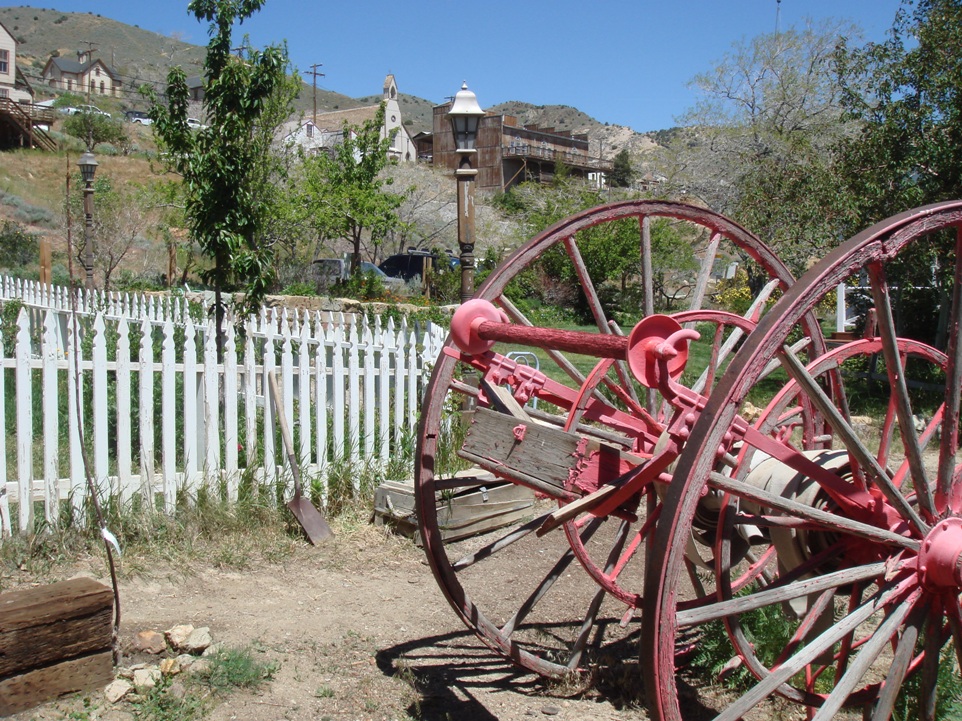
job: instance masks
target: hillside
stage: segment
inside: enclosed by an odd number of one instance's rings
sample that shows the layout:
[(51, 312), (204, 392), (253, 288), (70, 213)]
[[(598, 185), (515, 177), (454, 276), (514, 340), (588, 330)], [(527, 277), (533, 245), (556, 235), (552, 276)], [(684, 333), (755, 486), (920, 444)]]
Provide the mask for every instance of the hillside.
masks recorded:
[[(176, 37), (162, 35), (118, 22), (94, 13), (64, 13), (56, 10), (21, 7), (0, 7), (0, 20), (18, 40), (18, 64), (38, 92), (43, 94), (42, 71), (52, 54), (75, 59), (79, 50), (86, 50), (92, 43), (95, 56), (102, 58), (123, 77), (125, 88), (122, 100), (125, 107), (141, 106), (143, 102), (135, 88), (144, 83), (153, 84), (160, 89), (172, 65), (182, 65), (188, 76), (201, 74), (206, 47), (184, 43)], [(366, 103), (335, 92), (317, 89), (317, 106), (319, 111), (358, 107)], [(304, 82), (297, 104), (299, 110), (309, 110), (313, 104), (313, 87)], [(384, 78), (376, 78), (371, 82), (377, 86)]]
[[(96, 13), (65, 13), (55, 10), (17, 6), (0, 8), (0, 20), (18, 40), (19, 65), (39, 93), (43, 94), (42, 69), (53, 53), (75, 59), (77, 52), (93, 45), (95, 54), (113, 66), (122, 77), (126, 86), (121, 104), (125, 107), (140, 107), (144, 104), (136, 89), (140, 84), (149, 83), (160, 89), (171, 65), (181, 65), (189, 76), (201, 73), (205, 47), (182, 42), (177, 36), (166, 36), (115, 21)], [(643, 153), (655, 145), (650, 135), (636, 133), (628, 127), (602, 124), (576, 108), (564, 105), (535, 105), (521, 101), (510, 101), (488, 108), (492, 112), (514, 115), (523, 123), (590, 134), (592, 153), (611, 158), (624, 147), (635, 153)], [(406, 125), (412, 134), (431, 130), (434, 101), (401, 93), (399, 99)], [(319, 111), (341, 110), (375, 103), (381, 98), (378, 93), (354, 99), (336, 92), (317, 88), (317, 107)], [(313, 105), (313, 88), (310, 82), (304, 82), (296, 105), (299, 111), (309, 111)], [(371, 78), (372, 90), (377, 90), (383, 78)]]
[(524, 125), (537, 125), (543, 128), (553, 128), (559, 131), (568, 131), (574, 134), (588, 133), (592, 153), (601, 157), (611, 158), (624, 148), (635, 154), (640, 154), (650, 150), (656, 146), (655, 141), (647, 134), (638, 133), (627, 127), (602, 123), (574, 107), (563, 105), (535, 105), (521, 101), (509, 101), (489, 108), (489, 112), (502, 113), (514, 116)]

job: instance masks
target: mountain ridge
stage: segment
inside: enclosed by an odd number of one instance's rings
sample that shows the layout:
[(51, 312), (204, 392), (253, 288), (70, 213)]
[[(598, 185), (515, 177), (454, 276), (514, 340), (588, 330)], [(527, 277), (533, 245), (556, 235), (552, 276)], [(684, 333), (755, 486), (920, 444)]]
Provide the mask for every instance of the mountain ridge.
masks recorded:
[[(168, 36), (117, 21), (93, 12), (79, 13), (21, 6), (0, 7), (0, 21), (18, 40), (18, 65), (38, 92), (43, 92), (42, 71), (49, 58), (55, 53), (63, 57), (74, 57), (78, 51), (93, 47), (95, 57), (100, 57), (117, 71), (125, 82), (120, 101), (127, 107), (142, 107), (145, 102), (136, 88), (143, 84), (149, 84), (162, 91), (168, 70), (174, 65), (181, 65), (188, 76), (201, 74), (206, 47), (183, 42), (176, 34)], [(574, 107), (565, 105), (536, 105), (518, 100), (505, 102), (488, 108), (489, 112), (513, 115), (523, 124), (589, 135), (592, 154), (611, 158), (625, 147), (634, 153), (645, 152), (656, 145), (650, 134), (638, 133), (627, 127), (602, 123)], [(399, 101), (406, 126), (411, 134), (432, 130), (434, 101), (399, 92)], [(382, 96), (375, 94), (354, 98), (334, 91), (317, 88), (316, 93), (317, 111), (342, 110), (377, 103)], [(309, 113), (314, 105), (314, 87), (303, 81), (295, 106), (301, 113)], [(379, 86), (383, 78), (372, 78), (372, 85)]]

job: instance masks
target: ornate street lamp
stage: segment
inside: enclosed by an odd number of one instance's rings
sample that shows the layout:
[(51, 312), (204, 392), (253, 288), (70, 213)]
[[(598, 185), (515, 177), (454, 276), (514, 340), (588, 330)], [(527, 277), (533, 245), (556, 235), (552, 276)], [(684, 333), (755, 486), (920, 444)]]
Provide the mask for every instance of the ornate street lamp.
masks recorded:
[(475, 203), (474, 205), (475, 181), (478, 171), (475, 159), (477, 155), (476, 144), (480, 120), (485, 114), (478, 103), (475, 93), (469, 90), (465, 81), (455, 97), (448, 115), (451, 121), (458, 159), (455, 175), (457, 180), (458, 239), (460, 250), (461, 284), (461, 303), (473, 297), (474, 289)]
[(84, 184), (84, 211), (85, 215), (84, 238), (85, 247), (84, 252), (84, 262), (86, 277), (86, 287), (88, 291), (94, 290), (93, 267), (93, 242), (92, 238), (93, 224), (93, 182), (98, 164), (92, 151), (86, 151), (81, 156), (78, 162)]

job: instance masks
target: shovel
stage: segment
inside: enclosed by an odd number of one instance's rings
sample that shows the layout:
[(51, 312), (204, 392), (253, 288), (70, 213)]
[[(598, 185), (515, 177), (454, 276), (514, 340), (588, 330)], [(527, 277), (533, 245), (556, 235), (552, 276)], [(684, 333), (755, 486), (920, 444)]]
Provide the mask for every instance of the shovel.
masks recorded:
[(308, 498), (302, 495), (301, 477), (297, 457), (294, 450), (292, 438), (283, 409), (281, 395), (274, 371), (270, 371), (268, 375), (271, 392), (276, 410), (276, 414), (282, 433), (283, 441), (290, 465), (294, 482), (294, 495), (287, 505), (301, 526), (313, 546), (333, 535), (333, 531), (323, 516), (310, 502)]

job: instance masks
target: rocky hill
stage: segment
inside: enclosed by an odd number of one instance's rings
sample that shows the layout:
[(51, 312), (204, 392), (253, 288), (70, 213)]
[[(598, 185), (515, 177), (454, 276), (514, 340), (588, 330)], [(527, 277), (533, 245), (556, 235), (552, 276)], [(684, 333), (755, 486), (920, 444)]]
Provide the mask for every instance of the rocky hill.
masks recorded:
[[(135, 88), (146, 82), (160, 88), (170, 67), (175, 64), (183, 66), (188, 75), (201, 73), (205, 47), (184, 43), (176, 36), (166, 36), (112, 20), (97, 13), (66, 13), (55, 10), (16, 6), (0, 8), (0, 20), (18, 40), (18, 64), (38, 90), (42, 92), (41, 71), (52, 54), (75, 59), (78, 51), (93, 47), (95, 55), (104, 59), (122, 76), (126, 87), (123, 99), (125, 107), (138, 107), (144, 103)], [(652, 135), (637, 133), (626, 127), (601, 123), (575, 108), (563, 105), (535, 105), (521, 101), (510, 101), (491, 107), (490, 111), (515, 115), (523, 123), (589, 134), (592, 154), (611, 158), (625, 147), (635, 154), (641, 154), (655, 146)], [(399, 99), (406, 125), (412, 134), (431, 130), (433, 101), (401, 93)], [(375, 103), (381, 98), (378, 94), (356, 98), (317, 88), (317, 110), (347, 109)], [(305, 111), (313, 106), (313, 89), (311, 83), (304, 83), (297, 104), (298, 110)], [(378, 84), (383, 78), (374, 78), (371, 84)]]

